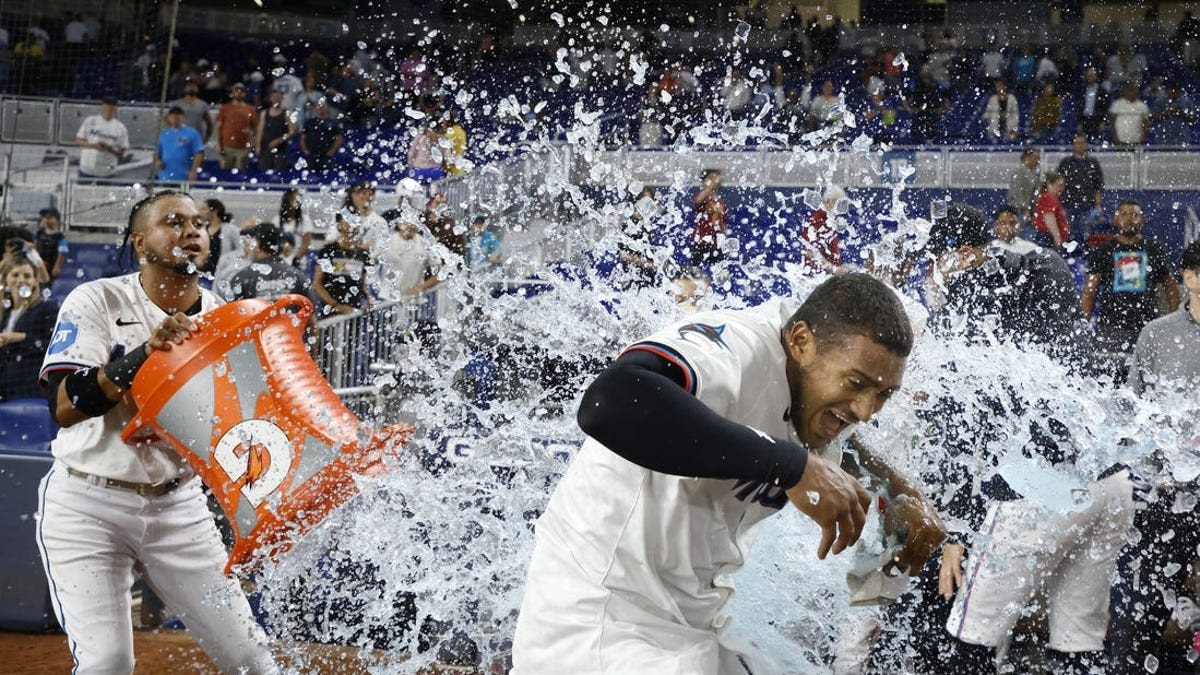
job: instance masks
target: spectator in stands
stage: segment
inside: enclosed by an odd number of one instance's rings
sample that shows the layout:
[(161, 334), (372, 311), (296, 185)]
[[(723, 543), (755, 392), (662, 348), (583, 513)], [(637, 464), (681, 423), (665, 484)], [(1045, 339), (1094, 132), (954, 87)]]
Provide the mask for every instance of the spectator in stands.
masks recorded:
[(1151, 122), (1153, 129), (1156, 143), (1162, 145), (1186, 145), (1191, 143), (1191, 130), (1197, 118), (1196, 108), (1192, 100), (1176, 82), (1167, 87), (1167, 97), (1158, 105), (1152, 108)]
[(1058, 45), (1054, 53), (1053, 62), (1057, 71), (1056, 90), (1060, 92), (1070, 92), (1075, 90), (1079, 81), (1079, 63), (1077, 54), (1070, 44), (1064, 42)]
[(1200, 18), (1195, 17), (1191, 11), (1185, 11), (1179, 23), (1175, 37), (1175, 41), (1183, 63), (1184, 67), (1192, 67), (1200, 54)]
[(199, 97), (211, 105), (221, 102), (225, 98), (228, 87), (229, 79), (219, 62), (214, 61), (210, 64), (198, 62), (197, 66), (202, 68), (198, 82), (201, 89)]
[(486, 218), (482, 215), (477, 215), (473, 218), (467, 233), (466, 250), (466, 261), (467, 269), (477, 271), (497, 265), (501, 262), (500, 243), (499, 237), (486, 226)]
[(341, 147), (344, 140), (343, 126), (334, 118), (332, 109), (327, 99), (321, 97), (316, 104), (316, 114), (305, 121), (303, 131), (300, 138), (300, 146), (310, 171), (323, 172), (330, 168), (335, 155)]
[(1081, 297), (1083, 316), (1090, 320), (1099, 303), (1095, 321), (1097, 346), (1106, 351), (1115, 362), (1117, 379), (1123, 379), (1126, 371), (1126, 359), (1131, 353), (1141, 331), (1149, 323), (1160, 316), (1159, 293), (1163, 294), (1167, 306), (1173, 310), (1179, 306), (1180, 296), (1172, 264), (1161, 244), (1144, 236), (1142, 230), (1144, 218), (1140, 204), (1133, 200), (1124, 200), (1119, 204), (1113, 222), (1117, 236), (1092, 250), (1088, 258), (1088, 273)]
[(217, 145), (222, 169), (247, 169), (250, 149), (255, 146), (254, 135), (258, 127), (259, 115), (257, 109), (245, 101), (246, 86), (239, 82), (229, 88), (230, 101), (222, 105), (217, 116)]
[(40, 257), (33, 234), (26, 227), (12, 226), (0, 226), (0, 249), (3, 253), (0, 262), (8, 261), (12, 259), (27, 259), (34, 263), (35, 270), (40, 284), (47, 285), (52, 281)]
[(279, 226), (284, 235), (291, 235), (298, 238), (293, 256), (294, 263), (304, 264), (307, 255), (312, 246), (312, 242), (317, 229), (312, 218), (303, 210), (303, 192), (297, 188), (290, 188), (282, 195), (279, 211)]
[(1071, 241), (1071, 230), (1068, 216), (1059, 199), (1065, 188), (1066, 183), (1062, 175), (1055, 171), (1047, 171), (1036, 201), (1033, 214), (1034, 231), (1030, 231), (1034, 242), (1058, 252), (1066, 242)]
[(992, 83), (1004, 78), (1007, 68), (1007, 60), (994, 35), (989, 40), (980, 59), (980, 73), (981, 81), (985, 83)]
[(69, 252), (69, 245), (63, 232), (61, 215), (58, 209), (52, 207), (43, 209), (39, 213), (39, 226), (34, 235), (35, 247), (50, 280), (57, 278), (61, 273), (64, 263)]
[(303, 107), (305, 90), (303, 81), (295, 74), (295, 69), (288, 65), (287, 59), (281, 54), (276, 54), (274, 58), (275, 66), (272, 70), (274, 80), (271, 85), (271, 90), (281, 93), (281, 105), (286, 112), (290, 113), (292, 118), (298, 125), (303, 114)]
[(179, 98), (183, 95), (186, 84), (191, 81), (195, 76), (192, 62), (187, 60), (181, 60), (176, 71), (172, 73), (168, 80), (168, 98), (172, 100)]
[(1109, 107), (1109, 93), (1099, 81), (1097, 69), (1089, 67), (1085, 72), (1085, 81), (1078, 97), (1078, 108), (1077, 112), (1078, 126), (1078, 132), (1084, 134), (1088, 139), (1097, 140), (1103, 136), (1107, 120), (1107, 115)]
[(1017, 91), (1027, 92), (1034, 86), (1038, 65), (1038, 61), (1032, 45), (1026, 45), (1012, 63), (1013, 84)]
[(1118, 52), (1108, 58), (1106, 64), (1106, 85), (1109, 91), (1122, 90), (1128, 85), (1132, 85), (1136, 88), (1140, 88), (1143, 75), (1147, 68), (1147, 62), (1145, 56), (1134, 52), (1132, 46), (1126, 42), (1118, 46)]
[(45, 272), (39, 269), (40, 263), (22, 254), (5, 256), (0, 263), (0, 400), (10, 400), (22, 398), (45, 398), (45, 392), (38, 386), (38, 374), (53, 332), (59, 308), (55, 301), (44, 299), (39, 278)]
[(440, 149), (437, 144), (440, 134), (436, 125), (428, 124), (424, 128), (420, 128), (415, 132), (408, 151), (407, 166), (407, 172), (409, 176), (423, 183), (429, 183), (443, 178), (445, 174), (440, 157), (435, 157), (435, 151), (440, 155)]
[(1138, 85), (1128, 82), (1124, 87), (1123, 97), (1112, 102), (1109, 108), (1109, 115), (1113, 140), (1118, 145), (1132, 146), (1145, 144), (1149, 130), (1150, 120), (1150, 111), (1148, 105), (1139, 98)]
[(233, 218), (221, 200), (210, 198), (201, 203), (199, 210), (209, 234), (210, 240), (209, 256), (200, 266), (200, 271), (208, 278), (213, 280), (212, 286), (219, 291), (223, 290), (217, 282), (226, 280), (232, 276), (234, 272), (242, 266), (243, 260), (239, 228), (232, 222)]
[(1013, 141), (1018, 138), (1020, 123), (1019, 105), (1016, 97), (1009, 94), (1006, 82), (1002, 79), (996, 79), (994, 83), (994, 92), (989, 98), (984, 113), (980, 116), (988, 125), (988, 138), (994, 142)]
[(846, 193), (841, 187), (834, 185), (827, 188), (822, 196), (821, 207), (813, 211), (801, 232), (801, 243), (806, 270), (815, 274), (841, 274), (849, 271), (842, 263), (842, 245), (838, 224), (838, 208), (845, 208), (848, 202)]
[(881, 87), (870, 95), (860, 115), (863, 122), (862, 131), (875, 141), (881, 143), (889, 143), (895, 141), (898, 133), (897, 124), (899, 117), (897, 110), (899, 105), (886, 95), (886, 88)]
[(913, 117), (913, 143), (924, 143), (937, 142), (942, 139), (941, 126), (941, 119), (950, 106), (950, 101), (934, 78), (931, 66), (927, 63), (921, 65), (915, 86), (911, 94), (903, 101), (903, 105)]
[(1181, 264), (1183, 284), (1187, 294), (1178, 309), (1147, 324), (1140, 333), (1135, 346), (1129, 376), (1130, 383), (1138, 393), (1158, 387), (1181, 389), (1194, 392), (1200, 387), (1200, 240), (1192, 242), (1184, 251)]
[(184, 111), (176, 105), (169, 110), (166, 119), (167, 125), (161, 132), (157, 144), (154, 165), (158, 169), (157, 180), (172, 182), (195, 182), (202, 164), (204, 155), (204, 143), (200, 135), (195, 129), (184, 124)]
[(241, 238), (245, 254), (250, 260), (250, 264), (233, 275), (229, 283), (231, 300), (257, 298), (273, 301), (284, 295), (293, 294), (309, 296), (310, 283), (304, 274), (280, 258), (283, 233), (277, 226), (269, 222), (261, 222), (241, 232)]
[(700, 189), (693, 197), (694, 225), (690, 240), (692, 265), (702, 265), (715, 263), (724, 259), (725, 255), (721, 248), (727, 233), (728, 216), (726, 203), (719, 194), (724, 174), (718, 169), (706, 169), (702, 177)]
[(466, 171), (470, 164), (466, 159), (466, 155), (468, 139), (467, 134), (460, 122), (457, 113), (452, 109), (447, 109), (443, 117), (444, 121), (442, 135), (439, 143), (443, 148), (444, 167), (448, 175), (460, 175)]
[(1055, 86), (1051, 81), (1043, 85), (1041, 94), (1035, 101), (1032, 114), (1031, 127), (1033, 138), (1038, 141), (1052, 141), (1055, 136), (1062, 121), (1062, 100), (1055, 91)]
[(129, 144), (128, 131), (124, 124), (116, 118), (117, 100), (110, 97), (102, 100), (100, 114), (88, 116), (84, 120), (76, 134), (75, 143), (80, 149), (80, 173), (86, 176), (105, 177), (113, 175)]
[(369, 249), (373, 248), (387, 236), (389, 228), (385, 219), (375, 212), (376, 189), (374, 183), (359, 181), (347, 187), (342, 208), (337, 215), (350, 224), (358, 240)]
[(368, 280), (374, 265), (371, 255), (362, 242), (362, 233), (339, 212), (336, 217), (337, 238), (320, 249), (313, 275), (312, 289), (315, 296), (323, 303), (318, 315), (323, 318), (336, 314), (350, 314), (361, 308), (369, 308), (371, 304), (368, 289)]
[(451, 214), (447, 198), (444, 193), (436, 192), (428, 200), (423, 217), (425, 226), (440, 244), (457, 257), (461, 259), (466, 254), (466, 240), (464, 234), (458, 230)]
[(750, 82), (744, 77), (740, 68), (734, 66), (722, 84), (721, 93), (721, 99), (725, 109), (733, 119), (741, 119), (750, 100), (753, 88)]
[(1062, 197), (1063, 204), (1069, 214), (1071, 225), (1072, 239), (1082, 244), (1086, 243), (1090, 234), (1091, 223), (1103, 217), (1103, 206), (1104, 176), (1099, 162), (1089, 154), (1088, 139), (1083, 133), (1077, 133), (1073, 141), (1072, 154), (1062, 159), (1056, 169), (1066, 182)]
[(810, 109), (810, 118), (814, 129), (823, 128), (832, 121), (835, 116), (835, 111), (840, 102), (840, 98), (835, 92), (834, 85), (831, 80), (826, 80), (822, 83), (820, 95), (813, 100)]
[(1155, 76), (1151, 80), (1149, 84), (1143, 89), (1141, 98), (1150, 108), (1152, 112), (1160, 108), (1167, 99), (1168, 93), (1163, 76)]
[(256, 151), (260, 170), (278, 172), (289, 171), (294, 167), (294, 161), (290, 152), (290, 140), (298, 134), (294, 116), (284, 109), (282, 103), (283, 95), (280, 91), (272, 89), (269, 94), (269, 108), (259, 116), (257, 132), (255, 136), (257, 143)]
[(994, 215), (993, 230), (995, 237), (992, 243), (998, 248), (1008, 251), (1017, 255), (1023, 255), (1041, 249), (1038, 245), (1031, 241), (1020, 237), (1021, 221), (1017, 210), (1013, 206), (1006, 205), (999, 208)]
[(1035, 147), (1028, 147), (1021, 153), (1021, 162), (1011, 177), (1005, 203), (1015, 211), (1022, 222), (1029, 222), (1029, 215), (1034, 203), (1034, 198), (1043, 177), (1039, 170), (1041, 159), (1041, 150)]
[(195, 80), (189, 80), (184, 87), (184, 95), (180, 98), (167, 104), (173, 108), (180, 108), (183, 112), (183, 123), (201, 133), (202, 140), (206, 143), (212, 136), (213, 126), (209, 111), (209, 104), (198, 96), (199, 88)]
[(1049, 83), (1059, 83), (1060, 73), (1058, 65), (1047, 48), (1040, 57), (1038, 63), (1035, 78), (1036, 83), (1040, 86)]
[(379, 285), (379, 295), (385, 300), (396, 300), (420, 294), (433, 288), (439, 283), (440, 257), (435, 251), (437, 244), (431, 234), (424, 230), (418, 222), (418, 212), (402, 200), (402, 207), (385, 212), (384, 216), (391, 226), (391, 231), (385, 243), (379, 247), (378, 259)]

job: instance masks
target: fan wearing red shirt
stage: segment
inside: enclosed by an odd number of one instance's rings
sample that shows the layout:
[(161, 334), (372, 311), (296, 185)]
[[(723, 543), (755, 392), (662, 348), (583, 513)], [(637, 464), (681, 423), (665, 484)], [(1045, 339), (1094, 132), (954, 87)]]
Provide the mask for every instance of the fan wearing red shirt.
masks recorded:
[(715, 169), (707, 169), (703, 175), (700, 190), (693, 198), (693, 205), (695, 209), (695, 224), (691, 239), (691, 247), (692, 261), (694, 265), (703, 265), (718, 262), (724, 257), (720, 247), (727, 234), (727, 210), (725, 202), (719, 195), (719, 190), (722, 184), (722, 171)]
[(829, 217), (838, 201), (846, 199), (846, 194), (843, 189), (837, 186), (831, 186), (824, 193), (821, 207), (812, 213), (807, 223), (801, 230), (805, 267), (809, 271), (832, 274), (839, 274), (846, 271), (842, 264), (842, 243), (837, 229)]
[(1048, 171), (1034, 207), (1033, 222), (1037, 230), (1041, 234), (1043, 239), (1049, 239), (1055, 248), (1059, 248), (1070, 239), (1070, 226), (1066, 212), (1058, 198), (1065, 188), (1065, 180), (1057, 171)]

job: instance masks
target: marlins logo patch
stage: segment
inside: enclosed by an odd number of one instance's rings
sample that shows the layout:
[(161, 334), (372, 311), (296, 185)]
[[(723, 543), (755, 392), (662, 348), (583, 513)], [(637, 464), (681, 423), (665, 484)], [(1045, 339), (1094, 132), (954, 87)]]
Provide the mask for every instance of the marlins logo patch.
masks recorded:
[(732, 351), (723, 339), (723, 333), (725, 329), (725, 323), (717, 326), (700, 323), (692, 323), (679, 327), (678, 332), (680, 338), (709, 352), (713, 352), (723, 349), (727, 351)]

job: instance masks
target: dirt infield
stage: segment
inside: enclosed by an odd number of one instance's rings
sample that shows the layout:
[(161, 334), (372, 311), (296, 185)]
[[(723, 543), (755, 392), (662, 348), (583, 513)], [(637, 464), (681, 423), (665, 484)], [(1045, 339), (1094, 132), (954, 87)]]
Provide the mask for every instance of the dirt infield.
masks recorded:
[[(190, 673), (211, 674), (219, 673), (186, 631), (172, 630), (134, 632), (136, 667), (135, 674)], [(60, 674), (70, 672), (72, 663), (65, 635), (55, 633), (45, 634), (0, 633), (0, 672), (16, 672), (30, 674)], [(365, 674), (374, 659), (372, 655), (353, 648), (307, 644), (275, 646), (274, 650), (281, 666), (294, 668), (302, 672), (345, 675)], [(462, 669), (439, 671), (463, 673)]]

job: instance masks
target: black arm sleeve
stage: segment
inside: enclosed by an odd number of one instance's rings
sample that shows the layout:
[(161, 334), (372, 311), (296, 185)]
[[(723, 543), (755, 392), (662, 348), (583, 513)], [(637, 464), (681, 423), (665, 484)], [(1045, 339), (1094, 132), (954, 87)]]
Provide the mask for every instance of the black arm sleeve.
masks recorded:
[(783, 439), (773, 439), (746, 426), (723, 418), (683, 388), (683, 375), (678, 366), (649, 352), (630, 351), (620, 357), (601, 373), (585, 392), (577, 418), (583, 431), (625, 459), (651, 470), (678, 476), (758, 481), (790, 488), (800, 481), (806, 466), (808, 451), (804, 447)]

